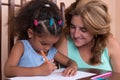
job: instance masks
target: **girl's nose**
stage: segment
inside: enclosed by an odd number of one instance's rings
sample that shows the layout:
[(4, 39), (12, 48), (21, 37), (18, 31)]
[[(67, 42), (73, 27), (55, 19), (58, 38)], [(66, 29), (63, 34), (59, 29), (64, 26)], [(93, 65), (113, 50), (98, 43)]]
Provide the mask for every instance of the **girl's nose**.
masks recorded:
[(50, 46), (46, 46), (45, 48), (44, 46), (44, 51), (47, 52), (50, 48)]

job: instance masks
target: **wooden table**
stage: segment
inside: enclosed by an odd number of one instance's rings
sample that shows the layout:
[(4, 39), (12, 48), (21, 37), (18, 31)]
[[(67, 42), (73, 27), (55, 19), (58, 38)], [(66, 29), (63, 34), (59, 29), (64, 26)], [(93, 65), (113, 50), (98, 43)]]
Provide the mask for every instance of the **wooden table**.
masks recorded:
[[(84, 69), (79, 69), (80, 71), (84, 71), (94, 73), (98, 74), (96, 75), (102, 74), (108, 72), (108, 71), (101, 70), (95, 69), (86, 69), (82, 68)], [(108, 80), (120, 80), (120, 73), (114, 72), (112, 72), (112, 74), (109, 78)], [(94, 77), (92, 76), (90, 77), (83, 78), (81, 79), (77, 79), (80, 80), (90, 80), (91, 77)]]
[[(99, 75), (107, 72), (109, 71), (95, 69), (87, 69), (81, 68), (83, 69), (78, 69), (78, 70), (92, 73), (93, 73), (97, 74), (95, 75), (94, 76)], [(109, 79), (106, 80), (120, 80), (120, 73), (112, 72), (112, 74), (109, 78)], [(94, 77), (92, 76), (88, 77), (79, 79), (77, 80), (92, 80), (89, 78)], [(3, 79), (6, 80), (10, 80), (8, 79)]]

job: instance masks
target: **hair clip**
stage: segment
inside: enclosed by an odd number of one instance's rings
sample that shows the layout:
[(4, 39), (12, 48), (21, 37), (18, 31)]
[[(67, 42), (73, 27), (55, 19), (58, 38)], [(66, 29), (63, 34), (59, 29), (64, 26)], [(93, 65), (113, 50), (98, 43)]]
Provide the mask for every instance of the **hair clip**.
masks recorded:
[(34, 21), (34, 25), (37, 26), (38, 26), (38, 20), (35, 19)]
[(63, 24), (64, 24), (62, 20), (59, 20), (58, 23), (58, 25), (63, 26)]
[(46, 7), (50, 7), (50, 4), (45, 4)]
[(54, 19), (52, 18), (50, 18), (49, 23), (50, 26), (53, 26), (54, 23)]

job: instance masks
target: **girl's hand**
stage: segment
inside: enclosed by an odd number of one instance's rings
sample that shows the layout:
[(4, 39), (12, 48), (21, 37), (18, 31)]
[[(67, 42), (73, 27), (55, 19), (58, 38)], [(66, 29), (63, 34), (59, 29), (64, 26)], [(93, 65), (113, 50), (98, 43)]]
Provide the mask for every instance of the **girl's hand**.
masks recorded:
[(74, 76), (77, 72), (77, 68), (75, 67), (68, 67), (63, 71), (62, 75), (65, 76)]
[(57, 65), (56, 67), (55, 63), (52, 62), (54, 61), (49, 61), (49, 63), (44, 63), (40, 66), (42, 69), (42, 75), (45, 76), (50, 75), (56, 68), (57, 70)]

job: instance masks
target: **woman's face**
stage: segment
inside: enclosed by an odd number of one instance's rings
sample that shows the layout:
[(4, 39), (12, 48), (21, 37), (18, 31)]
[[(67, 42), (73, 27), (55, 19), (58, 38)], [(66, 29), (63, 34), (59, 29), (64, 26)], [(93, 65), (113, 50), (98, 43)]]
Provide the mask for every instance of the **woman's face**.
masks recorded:
[(83, 22), (82, 21), (81, 17), (76, 15), (77, 16), (73, 16), (71, 20), (70, 29), (70, 34), (74, 42), (77, 47), (81, 47), (89, 44), (89, 42), (90, 44), (93, 38), (93, 34), (89, 32), (86, 28), (88, 26), (85, 27)]

